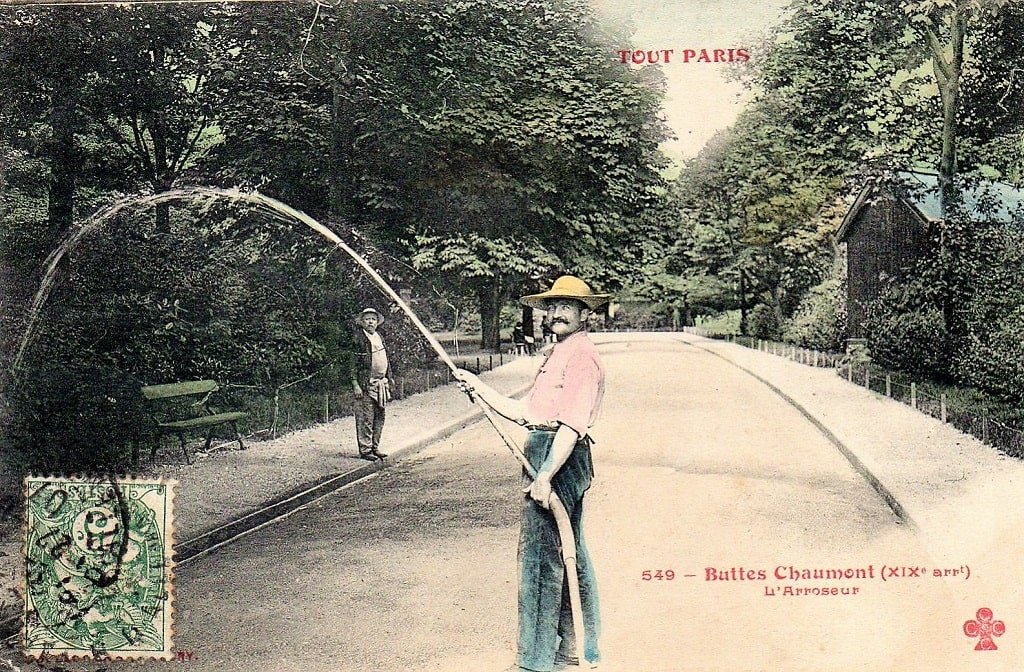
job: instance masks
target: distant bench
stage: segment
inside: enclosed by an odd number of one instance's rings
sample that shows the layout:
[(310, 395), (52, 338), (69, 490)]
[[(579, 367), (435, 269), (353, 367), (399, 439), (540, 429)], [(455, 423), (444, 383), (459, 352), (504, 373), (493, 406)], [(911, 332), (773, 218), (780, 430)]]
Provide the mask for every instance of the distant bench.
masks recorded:
[[(155, 424), (154, 441), (150, 460), (154, 460), (164, 434), (172, 433), (177, 435), (187, 462), (192, 463), (185, 441), (185, 433), (206, 429), (205, 451), (209, 451), (214, 429), (220, 425), (231, 424), (241, 450), (245, 448), (236, 422), (248, 416), (248, 412), (238, 411), (218, 412), (210, 403), (210, 397), (221, 388), (215, 380), (199, 380), (146, 386), (142, 387), (142, 394), (148, 402), (150, 416)], [(193, 401), (192, 397), (202, 397)]]

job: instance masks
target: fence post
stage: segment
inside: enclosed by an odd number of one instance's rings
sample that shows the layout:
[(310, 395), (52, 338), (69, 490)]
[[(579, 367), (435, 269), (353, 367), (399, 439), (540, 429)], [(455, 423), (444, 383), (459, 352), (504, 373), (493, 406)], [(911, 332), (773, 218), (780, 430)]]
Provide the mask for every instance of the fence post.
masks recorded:
[(911, 404), (912, 408), (917, 409), (917, 389), (916, 382), (911, 382)]
[(446, 365), (445, 369), (445, 383), (446, 385), (450, 384), (451, 380), (450, 381), (451, 371)]
[(847, 377), (849, 382), (852, 382), (853, 378), (853, 362), (851, 361), (848, 365)]
[(947, 421), (947, 404), (946, 393), (940, 393), (940, 409), (941, 421), (946, 424)]
[(887, 398), (892, 396), (891, 383), (891, 374), (887, 373), (886, 376), (886, 385), (885, 389)]
[(400, 377), (398, 381), (399, 387), (399, 398), (405, 398), (405, 391), (404, 387), (405, 385), (405, 381), (404, 377)]
[(276, 440), (280, 414), (280, 387), (275, 388), (273, 404), (274, 402), (271, 427), (271, 438)]
[(865, 376), (864, 381), (865, 379), (864, 385), (866, 389), (870, 390), (870, 368), (866, 366), (865, 371)]
[(324, 403), (323, 407), (324, 411), (324, 421), (325, 423), (330, 421), (329, 394), (329, 392), (324, 392)]
[(426, 378), (426, 391), (430, 391), (431, 389), (432, 377), (431, 372), (428, 368), (424, 373)]
[(814, 351), (813, 352), (813, 366), (816, 367), (818, 366), (818, 351), (816, 350)]
[(983, 408), (982, 413), (982, 439), (984, 443), (988, 443), (988, 419), (987, 408)]
[(489, 355), (488, 357), (489, 365), (489, 370), (493, 370), (493, 355)]
[(481, 370), (481, 364), (480, 357), (476, 357), (476, 374), (480, 376)]
[(503, 352), (499, 354), (499, 366), (503, 366), (504, 362), (503, 361), (503, 357), (504, 353)]

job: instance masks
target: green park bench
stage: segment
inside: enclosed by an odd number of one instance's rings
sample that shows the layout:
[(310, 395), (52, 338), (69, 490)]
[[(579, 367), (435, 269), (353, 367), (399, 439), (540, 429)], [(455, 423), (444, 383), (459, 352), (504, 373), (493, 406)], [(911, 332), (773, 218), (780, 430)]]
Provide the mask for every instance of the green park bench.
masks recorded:
[(248, 412), (238, 411), (218, 412), (210, 403), (210, 397), (221, 388), (213, 379), (144, 386), (141, 391), (148, 403), (150, 416), (155, 424), (154, 439), (150, 460), (155, 460), (156, 453), (160, 446), (162, 436), (169, 433), (177, 435), (187, 462), (192, 463), (185, 441), (186, 433), (206, 429), (206, 440), (204, 450), (209, 451), (214, 429), (220, 425), (231, 424), (241, 450), (245, 448), (236, 422), (248, 416)]

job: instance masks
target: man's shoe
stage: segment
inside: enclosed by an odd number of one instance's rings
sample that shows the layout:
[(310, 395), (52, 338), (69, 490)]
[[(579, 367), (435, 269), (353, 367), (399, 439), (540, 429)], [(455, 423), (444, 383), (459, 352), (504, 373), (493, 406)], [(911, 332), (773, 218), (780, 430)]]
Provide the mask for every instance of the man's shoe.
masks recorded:
[(375, 449), (375, 450), (372, 451), (371, 455), (383, 461), (386, 457), (387, 459), (387, 454), (379, 451)]
[(376, 454), (371, 452), (372, 453), (360, 453), (358, 458), (370, 461), (376, 461), (377, 459)]

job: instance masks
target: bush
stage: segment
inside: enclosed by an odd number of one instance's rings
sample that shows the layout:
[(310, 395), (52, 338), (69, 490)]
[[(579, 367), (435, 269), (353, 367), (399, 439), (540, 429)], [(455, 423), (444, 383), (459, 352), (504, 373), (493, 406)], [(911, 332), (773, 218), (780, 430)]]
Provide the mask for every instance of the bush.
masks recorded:
[(663, 320), (656, 316), (652, 307), (645, 304), (636, 303), (638, 304), (619, 304), (617, 311), (615, 313), (612, 324), (615, 328), (626, 329), (648, 330), (657, 327)]
[[(329, 266), (323, 241), (269, 218), (218, 207), (183, 204), (173, 210), (170, 231), (157, 231), (151, 210), (125, 211), (92, 230), (64, 259), (51, 283), (52, 291), (35, 324), (15, 381), (7, 385), (9, 409), (3, 444), (25, 468), (45, 468), (56, 471), (103, 470), (123, 467), (136, 432), (148, 432), (148, 424), (140, 409), (140, 385), (206, 378), (257, 388), (269, 396), (277, 386), (320, 372), (324, 385), (347, 383), (347, 361), (357, 308), (378, 299), (380, 293), (347, 265)], [(387, 325), (399, 334), (388, 340), (403, 355), (424, 345), (399, 318)]]
[(974, 334), (967, 340), (952, 365), (952, 372), (957, 381), (966, 385), (981, 388), (1012, 402), (1024, 403), (1024, 335), (1020, 325), (1024, 323), (1024, 306), (1005, 318), (984, 339)]
[(738, 334), (740, 325), (740, 311), (735, 309), (708, 315), (698, 316), (695, 321), (697, 327), (701, 328), (713, 333), (724, 334)]
[(753, 309), (748, 316), (748, 333), (756, 338), (768, 340), (778, 340), (781, 336), (781, 326), (776, 311), (770, 306), (763, 304), (758, 304)]
[(820, 350), (842, 350), (844, 346), (846, 327), (846, 293), (845, 280), (838, 270), (817, 286), (811, 288), (800, 302), (793, 316), (784, 326), (783, 335), (785, 340), (805, 347)]
[(19, 448), (10, 455), (13, 469), (19, 472), (60, 470), (98, 472), (122, 469), (128, 465), (133, 442), (145, 441), (144, 431), (146, 420), (138, 381), (118, 369), (96, 364), (64, 362), (60, 365), (42, 365), (30, 367), (33, 377), (11, 381), (9, 390), (10, 416), (4, 427), (3, 444)]
[(868, 343), (873, 359), (883, 365), (914, 374), (947, 377), (949, 373), (949, 339), (945, 329), (942, 313), (937, 309), (921, 308), (907, 313), (888, 312), (869, 319)]

